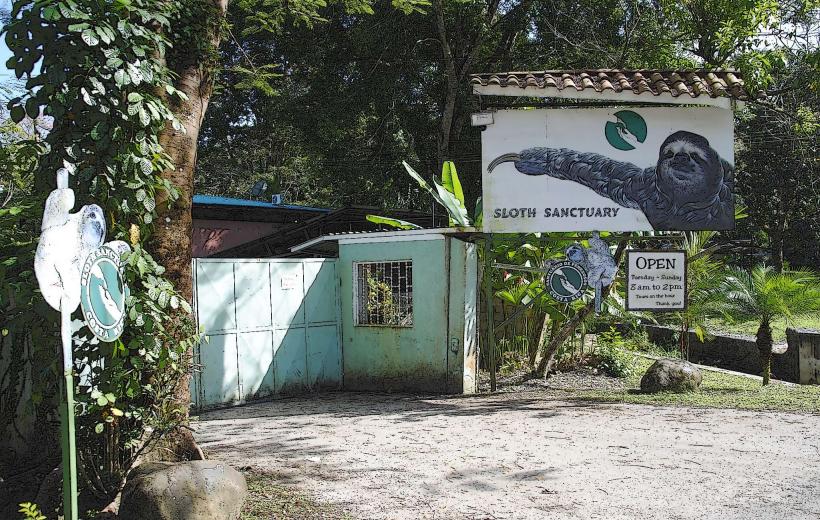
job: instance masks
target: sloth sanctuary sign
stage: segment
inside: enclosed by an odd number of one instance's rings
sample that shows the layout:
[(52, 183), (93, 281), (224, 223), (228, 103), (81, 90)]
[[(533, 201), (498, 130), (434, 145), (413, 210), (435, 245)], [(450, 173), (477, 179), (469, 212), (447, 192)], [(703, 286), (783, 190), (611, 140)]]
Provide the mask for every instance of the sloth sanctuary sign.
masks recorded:
[(484, 232), (497, 233), (571, 231), (729, 230), (734, 227), (733, 180), (733, 119), (731, 111), (712, 107), (652, 107), (648, 108), (623, 108), (500, 110), (482, 133)]

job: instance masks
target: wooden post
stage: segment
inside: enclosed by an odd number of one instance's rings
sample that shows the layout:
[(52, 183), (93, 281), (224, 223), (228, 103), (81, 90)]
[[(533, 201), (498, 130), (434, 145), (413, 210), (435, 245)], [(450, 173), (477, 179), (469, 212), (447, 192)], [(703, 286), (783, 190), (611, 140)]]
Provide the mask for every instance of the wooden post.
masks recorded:
[(486, 312), (487, 322), (486, 339), (485, 343), (488, 350), (490, 378), (490, 386), (491, 392), (495, 392), (497, 387), (496, 374), (495, 341), (493, 307), (492, 266), (492, 233), (485, 238), (484, 245), (484, 290), (487, 308)]

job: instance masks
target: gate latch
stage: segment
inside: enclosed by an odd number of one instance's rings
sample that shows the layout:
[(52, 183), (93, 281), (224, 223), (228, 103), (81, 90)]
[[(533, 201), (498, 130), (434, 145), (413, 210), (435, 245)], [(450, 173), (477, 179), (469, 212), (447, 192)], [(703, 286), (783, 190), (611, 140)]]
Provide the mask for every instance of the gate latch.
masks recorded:
[(459, 339), (457, 338), (451, 338), (450, 348), (453, 353), (458, 353), (459, 349)]

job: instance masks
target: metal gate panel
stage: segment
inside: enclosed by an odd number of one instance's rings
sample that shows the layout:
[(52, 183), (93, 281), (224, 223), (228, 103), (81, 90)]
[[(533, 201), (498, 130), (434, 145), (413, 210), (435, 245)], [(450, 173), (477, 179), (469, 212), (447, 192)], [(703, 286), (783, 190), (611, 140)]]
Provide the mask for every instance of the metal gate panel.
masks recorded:
[(274, 391), (273, 332), (269, 330), (265, 331), (244, 332), (237, 335), (237, 359), (240, 396), (240, 400), (245, 400), (273, 395)]
[(337, 284), (335, 262), (311, 262), (304, 263), (305, 313), (309, 324), (337, 323), (339, 310), (336, 295), (336, 288)]
[(304, 279), (302, 262), (296, 261), (271, 261), (270, 265), (271, 295), (273, 306), (273, 323), (275, 328), (285, 328), (304, 324)]
[(209, 336), (209, 341), (200, 349), (199, 360), (203, 368), (199, 375), (202, 401), (202, 405), (240, 401), (236, 338), (235, 334)]
[(274, 393), (293, 395), (307, 391), (306, 342), (305, 327), (293, 327), (288, 329), (278, 329), (274, 331)]
[(235, 312), (234, 283), (233, 273), (234, 265), (228, 262), (198, 262), (196, 266), (197, 304), (197, 312), (200, 323), (208, 323), (208, 333), (214, 333), (236, 329)]
[(270, 327), (272, 322), (272, 313), (271, 290), (269, 276), (269, 267), (267, 263), (234, 263), (236, 311), (237, 330), (242, 331)]
[(339, 343), (339, 334), (337, 324), (322, 326), (312, 326), (307, 329), (307, 373), (308, 385), (312, 388), (334, 388), (339, 386), (341, 370), (341, 351)]
[(339, 285), (335, 260), (313, 259), (286, 260), (268, 259), (197, 259), (194, 263), (196, 315), (199, 325), (205, 329), (208, 339), (200, 344), (195, 353), (200, 370), (194, 377), (192, 387), (193, 400), (199, 408), (218, 406), (278, 394), (296, 394), (316, 388), (338, 388), (342, 379), (338, 289)]

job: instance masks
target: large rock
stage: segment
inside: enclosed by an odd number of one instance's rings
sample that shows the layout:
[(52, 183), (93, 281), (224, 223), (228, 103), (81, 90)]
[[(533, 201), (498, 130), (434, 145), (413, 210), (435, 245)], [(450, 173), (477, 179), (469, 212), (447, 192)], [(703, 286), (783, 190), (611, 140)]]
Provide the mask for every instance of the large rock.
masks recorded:
[(688, 392), (697, 390), (702, 382), (702, 372), (694, 365), (686, 361), (674, 359), (664, 358), (656, 361), (646, 372), (642, 378), (640, 385), (641, 391), (648, 393), (653, 393), (665, 391), (680, 392)]
[(153, 462), (141, 464), (130, 473), (123, 491), (119, 512), (119, 520), (237, 520), (248, 492), (245, 478), (241, 473), (219, 461), (202, 460), (178, 463)]

